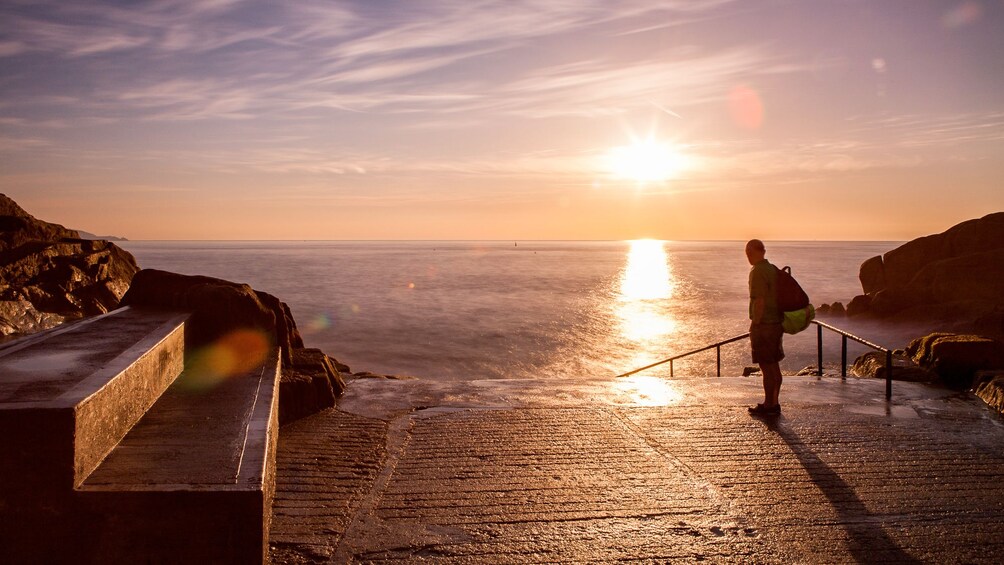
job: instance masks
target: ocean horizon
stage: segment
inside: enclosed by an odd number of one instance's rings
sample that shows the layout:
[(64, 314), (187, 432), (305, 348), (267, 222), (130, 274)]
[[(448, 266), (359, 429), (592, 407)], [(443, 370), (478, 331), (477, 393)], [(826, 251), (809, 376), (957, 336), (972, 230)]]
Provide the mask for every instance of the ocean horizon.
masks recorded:
[[(444, 380), (609, 377), (747, 332), (747, 265), (741, 241), (579, 240), (180, 240), (128, 241), (118, 243), (135, 256), (141, 267), (233, 280), (275, 295), (289, 305), (307, 347), (318, 347), (356, 371)], [(862, 291), (857, 276), (861, 262), (899, 246), (896, 241), (767, 241), (767, 258), (779, 266), (789, 265), (814, 304), (848, 301)], [(816, 331), (786, 337), (783, 370), (788, 374), (816, 363)], [(674, 363), (675, 375), (713, 376), (717, 365), (713, 349)], [(891, 347), (901, 347), (902, 331), (889, 333), (881, 327), (839, 318), (830, 321)], [(746, 341), (722, 346), (722, 374), (735, 375), (751, 364)], [(824, 339), (825, 367), (839, 363), (839, 338)], [(668, 364), (641, 373), (648, 376), (669, 376)], [(850, 360), (865, 350), (851, 344)]]

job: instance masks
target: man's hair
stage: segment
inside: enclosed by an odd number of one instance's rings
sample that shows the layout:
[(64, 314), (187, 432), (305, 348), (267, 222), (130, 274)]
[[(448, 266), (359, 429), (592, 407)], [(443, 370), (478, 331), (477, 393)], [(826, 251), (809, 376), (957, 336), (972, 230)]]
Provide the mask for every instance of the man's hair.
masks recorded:
[(751, 239), (746, 245), (747, 248), (754, 249), (761, 251), (765, 251), (765, 247), (762, 241), (758, 239)]

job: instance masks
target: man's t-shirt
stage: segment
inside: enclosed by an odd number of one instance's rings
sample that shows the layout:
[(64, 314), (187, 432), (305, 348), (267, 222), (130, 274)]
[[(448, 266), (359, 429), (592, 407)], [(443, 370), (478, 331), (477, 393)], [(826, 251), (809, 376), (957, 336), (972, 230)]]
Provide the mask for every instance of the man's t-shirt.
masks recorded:
[(776, 289), (777, 269), (765, 259), (752, 266), (749, 276), (749, 289), (750, 295), (749, 316), (752, 321), (754, 314), (754, 300), (760, 297), (764, 298), (764, 312), (760, 323), (782, 323), (782, 315), (777, 306)]

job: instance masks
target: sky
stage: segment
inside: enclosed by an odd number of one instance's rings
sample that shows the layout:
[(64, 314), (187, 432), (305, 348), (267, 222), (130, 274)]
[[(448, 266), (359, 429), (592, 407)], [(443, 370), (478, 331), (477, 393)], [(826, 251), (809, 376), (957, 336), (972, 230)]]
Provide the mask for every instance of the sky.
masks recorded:
[(1004, 209), (1004, 0), (519, 0), (327, 1), (183, 0), (127, 1), (4, 0), (0, 5), (0, 190), (39, 218), (102, 235), (141, 239), (676, 239), (904, 240), (944, 230), (961, 221)]

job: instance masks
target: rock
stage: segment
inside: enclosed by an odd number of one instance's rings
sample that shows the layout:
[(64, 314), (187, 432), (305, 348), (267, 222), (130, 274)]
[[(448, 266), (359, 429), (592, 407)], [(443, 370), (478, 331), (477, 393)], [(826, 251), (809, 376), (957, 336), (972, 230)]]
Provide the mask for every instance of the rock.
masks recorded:
[(273, 343), (281, 348), (284, 364), (292, 364), (292, 348), (303, 348), (303, 343), (287, 306), (272, 295), (256, 291), (247, 285), (210, 277), (185, 275), (152, 269), (143, 269), (136, 274), (128, 291), (122, 299), (122, 305), (193, 312), (186, 330), (186, 348), (194, 349), (206, 345), (239, 328), (259, 330), (265, 333)]
[(882, 256), (875, 256), (862, 263), (859, 272), (859, 277), (864, 293), (870, 295), (882, 290), (886, 289), (886, 283), (883, 260)]
[(918, 238), (888, 252), (883, 256), (870, 258), (861, 265), (859, 276), (864, 293), (873, 297), (871, 312), (880, 317), (898, 316), (901, 321), (948, 322), (952, 320), (933, 320), (930, 306), (951, 304), (948, 315), (956, 320), (973, 320), (1004, 305), (1004, 286), (1000, 282), (1004, 276), (1004, 211), (977, 219), (963, 222), (941, 233)]
[(991, 304), (1004, 304), (1004, 249), (996, 249), (933, 262), (925, 265), (904, 289), (923, 303), (940, 303), (958, 301), (985, 301)]
[(816, 366), (812, 365), (804, 367), (795, 373), (796, 376), (817, 376), (818, 370)]
[(332, 406), (346, 387), (340, 371), (348, 372), (348, 368), (317, 349), (305, 348), (289, 307), (274, 296), (254, 289), (247, 285), (210, 277), (185, 275), (150, 269), (144, 269), (136, 274), (132, 284), (122, 301), (123, 305), (148, 308), (187, 311), (192, 313), (186, 328), (186, 351), (196, 351), (240, 330), (251, 330), (267, 337), (266, 341), (281, 347), (283, 369), (280, 382), (279, 411), (280, 424), (285, 424)]
[(822, 304), (816, 308), (816, 311), (817, 315), (827, 315), (831, 312), (830, 311), (831, 308), (829, 304)]
[(339, 372), (332, 364), (332, 360), (319, 349), (307, 348), (301, 348), (292, 350), (292, 363), (284, 367), (280, 385), (279, 410), (279, 420), (282, 425), (335, 405), (336, 398), (344, 392), (345, 384)]
[(1004, 371), (978, 371), (974, 377), (973, 392), (992, 408), (1004, 415)]
[(830, 305), (829, 315), (835, 317), (840, 317), (845, 316), (846, 312), (844, 306), (841, 302), (835, 302)]
[(883, 257), (883, 269), (886, 281), (886, 288), (904, 288), (924, 266), (930, 262), (948, 257), (952, 248), (943, 233), (917, 238), (886, 253)]
[(994, 309), (977, 317), (973, 323), (973, 328), (976, 333), (988, 335), (1000, 336), (1004, 336), (1004, 306), (996, 306)]
[(849, 317), (854, 317), (869, 313), (872, 299), (869, 295), (858, 295), (851, 300), (846, 309), (846, 315)]
[(51, 242), (69, 238), (79, 238), (78, 232), (67, 229), (60, 225), (47, 222), (37, 219), (23, 209), (14, 201), (4, 194), (0, 194), (0, 250), (12, 249), (33, 241), (46, 241)]
[(52, 327), (65, 321), (107, 312), (117, 307), (138, 268), (132, 255), (109, 242), (76, 239), (77, 232), (34, 218), (6, 196), (0, 194), (0, 333), (6, 335), (31, 333)]
[(30, 333), (54, 327), (66, 321), (66, 317), (58, 314), (39, 311), (30, 301), (23, 299), (19, 300), (0, 300), (0, 335), (9, 336), (17, 334)]
[(935, 372), (944, 383), (954, 388), (967, 389), (971, 384), (975, 373), (981, 370), (989, 370), (1004, 369), (1004, 344), (996, 340), (984, 336), (943, 333), (935, 333), (913, 340), (906, 349), (907, 354), (919, 365)]
[(344, 364), (340, 362), (335, 358), (329, 357), (329, 360), (334, 368), (341, 374), (351, 374), (352, 372), (349, 366)]
[(886, 317), (891, 316), (908, 308), (919, 303), (919, 301), (901, 292), (885, 289), (878, 292), (873, 296), (869, 306), (872, 313), (882, 317)]
[[(932, 382), (938, 379), (936, 374), (916, 365), (909, 357), (903, 354), (893, 354), (893, 360), (892, 379), (901, 381), (918, 382)], [(858, 377), (886, 379), (886, 355), (878, 351), (872, 351), (859, 356), (854, 362), (851, 368), (851, 372)]]
[(743, 368), (742, 375), (743, 377), (747, 377), (755, 374), (759, 374), (761, 370), (759, 367), (748, 366)]

